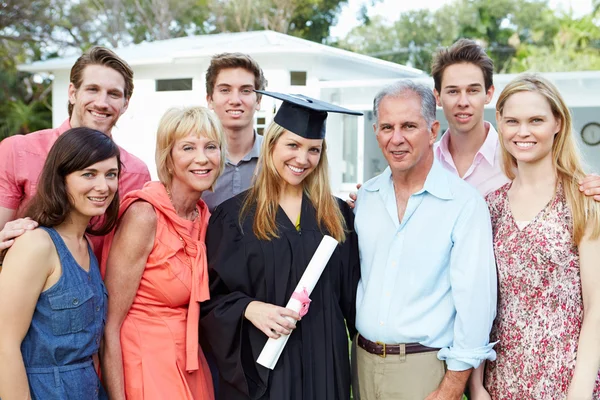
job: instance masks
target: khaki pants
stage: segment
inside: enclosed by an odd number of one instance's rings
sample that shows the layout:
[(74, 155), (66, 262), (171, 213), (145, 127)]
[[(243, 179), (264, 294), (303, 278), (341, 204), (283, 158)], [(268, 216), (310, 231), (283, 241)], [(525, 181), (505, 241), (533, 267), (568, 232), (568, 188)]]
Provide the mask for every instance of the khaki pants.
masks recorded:
[[(384, 358), (370, 353), (356, 345), (356, 338), (353, 342), (353, 391), (355, 400), (423, 400), (438, 387), (443, 378), (446, 371), (445, 363), (437, 359), (437, 351), (404, 355), (388, 355)], [(360, 397), (356, 396), (359, 392)]]

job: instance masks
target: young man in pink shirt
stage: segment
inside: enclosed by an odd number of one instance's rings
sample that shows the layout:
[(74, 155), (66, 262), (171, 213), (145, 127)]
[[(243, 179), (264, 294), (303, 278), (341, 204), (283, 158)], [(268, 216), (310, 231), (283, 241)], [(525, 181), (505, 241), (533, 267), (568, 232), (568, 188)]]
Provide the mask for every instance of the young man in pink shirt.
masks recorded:
[[(460, 39), (448, 48), (440, 50), (435, 56), (432, 65), (432, 74), (434, 81), (434, 93), (438, 106), (441, 106), (449, 125), (448, 129), (434, 146), (435, 158), (440, 161), (444, 168), (454, 173), (475, 187), (483, 196), (499, 188), (509, 181), (502, 171), (501, 164), (500, 145), (497, 133), (492, 124), (484, 120), (484, 108), (492, 99), (494, 93), (493, 78), (493, 62), (476, 42), (466, 39)], [(588, 175), (581, 184), (580, 190), (600, 201), (600, 176)]]
[[(0, 229), (0, 250), (10, 247), (13, 238), (23, 233), (25, 229), (33, 229), (37, 224), (33, 221), (21, 218), (30, 199), (35, 194), (37, 182), (49, 151), (56, 139), (68, 129), (83, 126), (98, 130), (111, 137), (111, 131), (119, 118), (126, 110), (133, 90), (133, 72), (127, 63), (110, 50), (100, 47), (94, 47), (80, 57), (71, 69), (68, 93), (69, 101), (68, 105), (69, 119), (57, 128), (43, 130), (24, 135), (18, 135), (7, 138), (0, 142)], [(120, 148), (122, 162), (123, 166), (119, 183), (120, 194), (123, 195), (132, 190), (141, 188), (151, 178), (147, 166), (140, 159)]]

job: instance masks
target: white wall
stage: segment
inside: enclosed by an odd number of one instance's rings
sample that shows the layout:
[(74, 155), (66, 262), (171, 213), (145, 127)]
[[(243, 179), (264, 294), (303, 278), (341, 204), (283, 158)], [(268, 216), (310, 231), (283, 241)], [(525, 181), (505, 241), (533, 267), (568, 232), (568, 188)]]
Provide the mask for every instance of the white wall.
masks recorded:
[[(134, 92), (127, 111), (119, 120), (117, 126), (113, 131), (113, 136), (116, 142), (128, 151), (139, 157), (147, 164), (154, 180), (157, 178), (154, 157), (156, 134), (159, 120), (167, 109), (175, 107), (198, 105), (206, 105), (203, 73), (205, 68), (194, 65), (175, 65), (171, 66), (135, 68)], [(156, 79), (174, 79), (177, 78), (192, 78), (192, 91), (155, 92)]]
[(68, 117), (68, 97), (69, 75), (69, 71), (61, 71), (54, 74), (52, 93), (52, 123), (53, 127), (59, 127)]

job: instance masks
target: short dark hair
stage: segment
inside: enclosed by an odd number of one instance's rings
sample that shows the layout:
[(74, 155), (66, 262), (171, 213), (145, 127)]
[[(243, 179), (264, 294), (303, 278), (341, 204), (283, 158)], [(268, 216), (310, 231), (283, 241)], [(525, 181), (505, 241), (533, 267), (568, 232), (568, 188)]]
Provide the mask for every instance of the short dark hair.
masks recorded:
[[(79, 57), (71, 69), (70, 74), (70, 81), (74, 86), (78, 90), (82, 83), (83, 77), (83, 72), (86, 67), (90, 65), (98, 65), (110, 68), (116, 71), (123, 76), (125, 83), (124, 92), (124, 96), (127, 101), (131, 98), (134, 86), (133, 79), (133, 71), (129, 65), (112, 51), (104, 47), (98, 46), (94, 46)], [(68, 112), (70, 118), (72, 116), (73, 106), (69, 101), (68, 106)]]
[[(265, 90), (267, 83), (262, 70), (257, 62), (253, 58), (246, 54), (240, 53), (221, 53), (212, 57), (211, 62), (207, 70), (205, 78), (206, 84), (206, 92), (209, 97), (212, 97), (217, 77), (221, 70), (232, 68), (242, 68), (252, 73), (255, 76), (254, 89), (259, 90)], [(260, 94), (257, 93), (257, 96), (260, 100)]]
[[(79, 127), (68, 130), (59, 137), (50, 150), (42, 171), (37, 190), (26, 211), (26, 215), (36, 221), (42, 226), (54, 227), (64, 222), (72, 210), (72, 206), (67, 189), (65, 180), (66, 176), (74, 172), (82, 170), (96, 163), (117, 156), (119, 175), (121, 171), (120, 152), (118, 147), (111, 138), (101, 132), (86, 127)], [(105, 218), (100, 218), (86, 229), (86, 233), (99, 236), (104, 235), (112, 230), (118, 220), (119, 202), (118, 190), (105, 213)], [(103, 222), (100, 227), (96, 229), (96, 225), (101, 221)]]
[(486, 53), (482, 47), (474, 41), (469, 39), (460, 39), (448, 48), (443, 48), (436, 53), (432, 62), (431, 72), (434, 80), (434, 87), (440, 94), (441, 90), (442, 81), (444, 70), (449, 66), (461, 63), (470, 63), (480, 67), (484, 77), (484, 82), (486, 93), (493, 84), (493, 71), (494, 67), (492, 59)]

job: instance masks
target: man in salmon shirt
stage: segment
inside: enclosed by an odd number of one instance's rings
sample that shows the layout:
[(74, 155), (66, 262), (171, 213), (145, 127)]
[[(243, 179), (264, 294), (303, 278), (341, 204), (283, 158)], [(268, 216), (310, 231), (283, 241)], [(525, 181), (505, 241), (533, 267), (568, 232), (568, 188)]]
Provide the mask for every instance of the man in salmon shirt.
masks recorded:
[[(31, 197), (35, 194), (37, 183), (48, 153), (58, 136), (71, 128), (82, 126), (98, 130), (109, 136), (118, 119), (127, 109), (133, 90), (133, 72), (127, 63), (110, 50), (102, 47), (94, 47), (79, 57), (71, 69), (68, 93), (68, 106), (69, 118), (57, 128), (43, 130), (24, 135), (17, 135), (4, 139), (0, 144), (0, 229), (0, 251), (11, 246), (14, 238), (22, 234), (26, 230), (35, 228), (37, 223), (29, 219), (21, 218)], [(119, 184), (119, 191), (121, 196), (130, 191), (141, 188), (150, 178), (149, 170), (142, 160), (120, 148), (122, 168)], [(102, 238), (94, 238), (93, 243), (97, 254)]]

